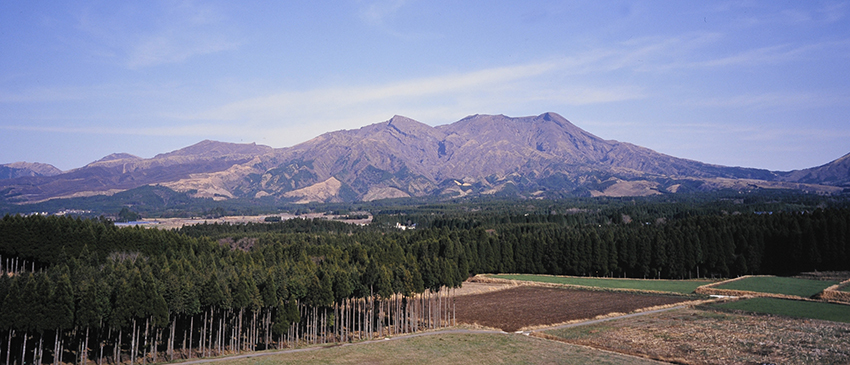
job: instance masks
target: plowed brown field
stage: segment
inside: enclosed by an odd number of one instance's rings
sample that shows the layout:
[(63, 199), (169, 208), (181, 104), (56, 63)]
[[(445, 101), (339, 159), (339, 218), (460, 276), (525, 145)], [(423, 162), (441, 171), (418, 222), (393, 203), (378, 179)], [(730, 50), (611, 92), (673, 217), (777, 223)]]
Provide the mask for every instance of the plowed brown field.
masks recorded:
[(611, 313), (628, 313), (638, 309), (687, 301), (687, 297), (636, 294), (617, 292), (591, 291), (525, 286), (480, 294), (458, 296), (456, 300), (456, 315), (458, 323), (473, 324), (500, 329), (511, 332), (527, 327), (559, 324), (573, 320), (586, 319)]

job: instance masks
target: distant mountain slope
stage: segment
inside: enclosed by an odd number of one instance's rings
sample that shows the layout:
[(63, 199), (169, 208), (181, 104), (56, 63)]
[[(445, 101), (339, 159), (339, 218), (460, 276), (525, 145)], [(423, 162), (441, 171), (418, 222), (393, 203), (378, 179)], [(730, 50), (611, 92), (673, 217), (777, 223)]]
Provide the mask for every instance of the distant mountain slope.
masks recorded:
[(236, 146), (228, 143), (204, 141), (195, 145), (166, 154), (158, 155), (150, 159), (144, 159), (128, 154), (113, 154), (80, 168), (72, 170), (53, 176), (33, 176), (0, 181), (0, 190), (9, 202), (33, 202), (56, 198), (110, 194), (141, 186), (188, 178), (191, 174), (225, 170), (236, 164), (247, 162), (259, 155), (270, 152), (273, 148), (253, 144)]
[(14, 163), (4, 164), (0, 165), (0, 180), (28, 176), (53, 176), (62, 173), (62, 171), (54, 166), (49, 164), (39, 163), (16, 162)]
[[(536, 117), (512, 118), (504, 116), (475, 115), (450, 125), (439, 127), (450, 135), (449, 142), (459, 147), (455, 166), (477, 166), (481, 173), (495, 168), (493, 161), (503, 156), (512, 162), (509, 166), (528, 166), (528, 161), (537, 161), (538, 166), (550, 166), (556, 164), (632, 170), (636, 172), (670, 176), (715, 177), (771, 179), (773, 175), (768, 170), (750, 169), (718, 166), (672, 157), (632, 144), (602, 139), (577, 127), (556, 113), (546, 113)], [(507, 155), (503, 154), (508, 146)]]
[[(440, 194), (456, 194), (497, 193), (509, 187), (524, 191), (561, 190), (584, 195), (606, 195), (604, 190), (620, 180), (626, 181), (638, 178), (738, 178), (772, 180), (776, 174), (766, 170), (718, 166), (668, 156), (632, 144), (604, 140), (579, 128), (554, 112), (532, 117), (512, 118), (501, 115), (474, 115), (449, 125), (432, 127), (398, 115), (388, 121), (353, 130), (331, 132), (294, 147), (277, 151), (273, 165), (284, 167), (265, 172), (260, 185), (250, 192), (264, 196), (279, 194), (324, 182), (333, 177), (341, 182), (348, 194), (367, 200), (394, 197)], [(652, 183), (629, 189), (618, 185), (616, 194), (641, 195), (660, 193), (666, 186), (656, 186)]]
[(816, 167), (800, 170), (796, 170), (782, 174), (782, 180), (802, 183), (819, 184), (823, 184), (839, 186), (846, 186), (850, 187), (850, 152), (842, 157), (824, 165)]
[(632, 196), (723, 189), (785, 188), (830, 193), (840, 192), (850, 178), (848, 156), (817, 168), (788, 172), (714, 165), (669, 156), (633, 144), (603, 139), (579, 128), (558, 114), (546, 113), (536, 116), (513, 118), (502, 115), (472, 115), (452, 124), (433, 127), (402, 116), (353, 130), (330, 132), (289, 148), (274, 149), (264, 146), (207, 141), (147, 159), (125, 154), (113, 154), (83, 167), (50, 177), (39, 176), (0, 180), (0, 194), (9, 202), (25, 203), (63, 197), (109, 194), (145, 185), (158, 185), (199, 197), (218, 199), (259, 198), (293, 202), (357, 201), (414, 196), (496, 194), (534, 196)]

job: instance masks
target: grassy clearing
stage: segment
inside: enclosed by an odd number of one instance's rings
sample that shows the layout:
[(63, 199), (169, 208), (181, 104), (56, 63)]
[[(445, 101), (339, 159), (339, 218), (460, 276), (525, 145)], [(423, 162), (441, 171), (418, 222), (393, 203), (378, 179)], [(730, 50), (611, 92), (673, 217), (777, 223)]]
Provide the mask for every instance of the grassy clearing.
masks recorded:
[(847, 284), (842, 287), (839, 288), (839, 291), (848, 292), (850, 292), (850, 284)]
[(729, 302), (717, 305), (717, 307), (727, 309), (740, 310), (750, 312), (773, 314), (799, 318), (803, 318), (818, 319), (839, 322), (850, 323), (850, 306), (839, 304), (790, 300), (771, 298), (752, 298), (752, 299)]
[(717, 289), (739, 290), (766, 293), (782, 294), (798, 296), (808, 298), (822, 291), (828, 287), (839, 283), (834, 281), (826, 281), (784, 277), (748, 277), (743, 279), (734, 281), (716, 286)]
[(514, 275), (504, 274), (492, 275), (490, 276), (497, 278), (516, 280), (530, 281), (584, 286), (614, 289), (625, 289), (646, 290), (677, 293), (686, 294), (693, 293), (696, 288), (710, 282), (702, 280), (666, 280), (644, 279), (591, 278), (587, 277), (560, 277), (537, 275), (530, 275), (520, 274)]
[(658, 364), (648, 360), (566, 344), (513, 334), (441, 334), (352, 346), (332, 347), (315, 351), (227, 360), (222, 363), (243, 365), (300, 364), (495, 364), (573, 364), (582, 363), (605, 364)]

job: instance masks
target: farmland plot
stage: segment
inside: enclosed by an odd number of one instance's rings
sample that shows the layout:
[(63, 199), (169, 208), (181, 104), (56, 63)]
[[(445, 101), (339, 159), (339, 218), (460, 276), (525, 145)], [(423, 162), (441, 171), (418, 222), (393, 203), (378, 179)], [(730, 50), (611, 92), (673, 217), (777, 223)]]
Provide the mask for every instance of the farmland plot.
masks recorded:
[(651, 291), (668, 292), (686, 294), (693, 293), (696, 288), (711, 282), (707, 280), (667, 280), (645, 279), (628, 279), (562, 276), (520, 274), (496, 274), (498, 275), (488, 275), (495, 278), (505, 279), (549, 283), (582, 286), (611, 289), (629, 289), (639, 291)]
[(803, 320), (785, 317), (718, 312), (698, 309), (680, 309), (638, 317), (619, 319), (593, 325), (545, 331), (542, 336), (552, 339), (677, 363), (698, 364), (758, 364), (763, 363), (786, 364), (850, 364), (850, 324), (846, 323), (816, 320)]
[(500, 329), (511, 332), (524, 328), (558, 324), (574, 320), (587, 319), (612, 313), (626, 313), (649, 307), (672, 304), (687, 301), (686, 297), (676, 296), (648, 295), (617, 292), (591, 291), (527, 286), (521, 286), (482, 294), (459, 296), (456, 300), (456, 314), (458, 324), (473, 324)]
[(749, 277), (720, 284), (714, 287), (723, 290), (735, 290), (796, 296), (807, 298), (816, 294), (830, 286), (839, 283), (834, 281), (813, 280), (789, 277), (757, 276), (759, 277)]
[(751, 312), (770, 314), (801, 318), (819, 319), (840, 322), (850, 323), (850, 305), (830, 303), (805, 301), (800, 301), (772, 298), (751, 298), (753, 299), (742, 300), (716, 305), (721, 308)]

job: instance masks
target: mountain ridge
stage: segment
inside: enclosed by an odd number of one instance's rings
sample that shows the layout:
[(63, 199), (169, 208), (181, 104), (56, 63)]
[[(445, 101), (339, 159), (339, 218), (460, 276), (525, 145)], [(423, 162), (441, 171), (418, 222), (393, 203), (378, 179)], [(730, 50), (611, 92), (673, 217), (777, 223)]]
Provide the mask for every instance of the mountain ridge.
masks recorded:
[(554, 196), (636, 196), (722, 189), (744, 189), (782, 188), (827, 193), (840, 193), (850, 180), (850, 154), (819, 167), (786, 172), (708, 164), (667, 155), (630, 143), (604, 139), (582, 129), (556, 113), (548, 112), (536, 116), (470, 115), (454, 123), (434, 127), (400, 115), (356, 129), (328, 132), (294, 146), (276, 149), (254, 143), (240, 144), (205, 140), (193, 145), (145, 159), (127, 154), (112, 154), (83, 167), (52, 176), (32, 176), (0, 180), (0, 192), (6, 201), (20, 204), (64, 197), (107, 194), (147, 185), (159, 185), (200, 198), (223, 199), (270, 199), (292, 203), (358, 201), (415, 196), (455, 196), (501, 194), (531, 197)]
[(0, 165), (0, 180), (29, 176), (54, 176), (62, 173), (62, 170), (59, 169), (52, 165), (44, 163), (33, 163), (20, 161), (22, 162), (17, 162)]

